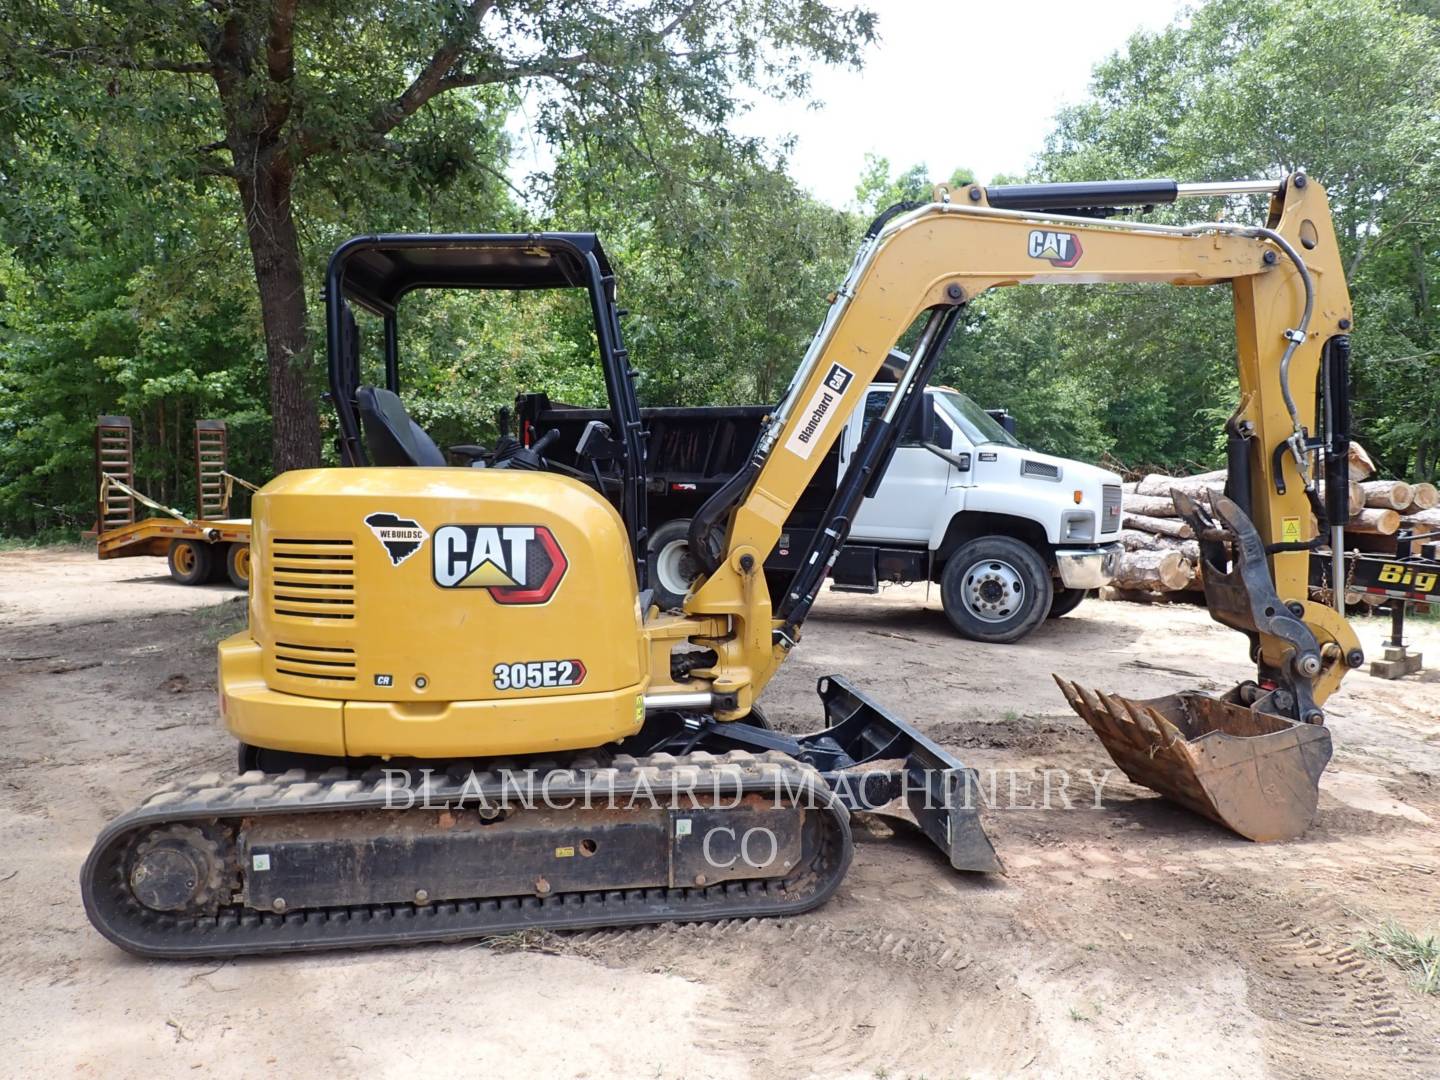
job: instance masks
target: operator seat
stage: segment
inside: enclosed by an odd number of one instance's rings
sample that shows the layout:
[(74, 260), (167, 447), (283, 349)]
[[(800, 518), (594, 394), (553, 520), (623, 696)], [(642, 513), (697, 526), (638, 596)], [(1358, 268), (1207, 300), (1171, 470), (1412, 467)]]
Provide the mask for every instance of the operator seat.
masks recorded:
[(446, 466), (447, 462), (443, 453), (423, 429), (410, 417), (398, 395), (385, 388), (360, 386), (355, 393), (367, 450), (372, 464), (378, 466)]

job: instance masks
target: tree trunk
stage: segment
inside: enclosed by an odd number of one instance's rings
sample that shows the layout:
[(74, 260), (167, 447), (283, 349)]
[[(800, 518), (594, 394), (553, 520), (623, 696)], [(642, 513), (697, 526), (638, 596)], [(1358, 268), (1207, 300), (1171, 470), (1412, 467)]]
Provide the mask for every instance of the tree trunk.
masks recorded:
[(1384, 535), (1392, 535), (1398, 530), (1401, 520), (1399, 513), (1391, 509), (1366, 508), (1352, 518), (1346, 525), (1346, 530)]
[(307, 378), (310, 355), (302, 261), (291, 205), (292, 171), (273, 161), (269, 167), (238, 180), (258, 290), (266, 344), (270, 404), (273, 423), (272, 438), (273, 467), (275, 474), (292, 469), (317, 467), (320, 463), (320, 429), (317, 409)]
[(1226, 480), (1225, 469), (1187, 477), (1176, 477), (1159, 474), (1148, 474), (1137, 483), (1135, 491), (1138, 495), (1169, 498), (1172, 491), (1176, 490), (1181, 491), (1193, 498), (1199, 498), (1206, 492), (1223, 492)]
[(1424, 482), (1412, 485), (1412, 496), (1410, 504), (1404, 510), (1409, 513), (1417, 513), (1435, 508), (1440, 502), (1440, 494), (1434, 485)]
[(1122, 496), (1122, 509), (1127, 516), (1134, 514), (1151, 517), (1179, 517), (1171, 496), (1145, 495), (1136, 493)]
[(1124, 528), (1117, 536), (1125, 551), (1144, 550), (1156, 550), (1163, 546), (1161, 538), (1157, 535), (1149, 532), (1128, 528)]

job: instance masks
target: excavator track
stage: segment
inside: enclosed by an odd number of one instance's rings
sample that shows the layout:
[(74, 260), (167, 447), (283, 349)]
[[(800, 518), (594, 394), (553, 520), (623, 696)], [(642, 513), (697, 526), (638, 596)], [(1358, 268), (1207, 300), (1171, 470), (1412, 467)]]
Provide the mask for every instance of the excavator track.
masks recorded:
[(848, 813), (816, 770), (782, 754), (617, 756), (603, 769), (583, 760), (564, 768), (406, 770), (249, 772), (223, 782), (215, 773), (157, 791), (140, 807), (115, 820), (99, 837), (82, 870), (82, 897), (91, 922), (116, 945), (138, 955), (161, 958), (218, 957), (463, 940), (529, 930), (557, 930), (799, 914), (825, 902), (843, 879), (853, 853)]

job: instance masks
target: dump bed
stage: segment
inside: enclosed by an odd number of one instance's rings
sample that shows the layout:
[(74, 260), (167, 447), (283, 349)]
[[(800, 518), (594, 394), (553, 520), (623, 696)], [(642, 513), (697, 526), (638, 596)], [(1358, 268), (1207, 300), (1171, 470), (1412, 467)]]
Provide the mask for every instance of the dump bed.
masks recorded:
[[(646, 433), (646, 476), (652, 503), (651, 528), (661, 521), (688, 516), (744, 464), (759, 436), (764, 419), (774, 410), (772, 405), (655, 407), (640, 410)], [(574, 450), (587, 424), (598, 420), (608, 425), (612, 422), (609, 410), (581, 408), (551, 401), (543, 392), (518, 395), (515, 412), (521, 438), (527, 445), (554, 429), (561, 435), (546, 457), (588, 475), (589, 464), (579, 460)], [(792, 516), (792, 522), (823, 509), (834, 489), (838, 478), (838, 445), (829, 452)]]

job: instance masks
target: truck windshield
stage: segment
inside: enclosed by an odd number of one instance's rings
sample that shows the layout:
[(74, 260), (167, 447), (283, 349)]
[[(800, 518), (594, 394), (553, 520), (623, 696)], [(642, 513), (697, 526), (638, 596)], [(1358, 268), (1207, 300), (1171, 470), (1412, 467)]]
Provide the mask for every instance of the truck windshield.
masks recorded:
[(965, 436), (974, 444), (996, 443), (1009, 446), (1020, 447), (1020, 443), (971, 399), (960, 392), (948, 389), (938, 389), (932, 392), (934, 399), (945, 416), (960, 429)]

